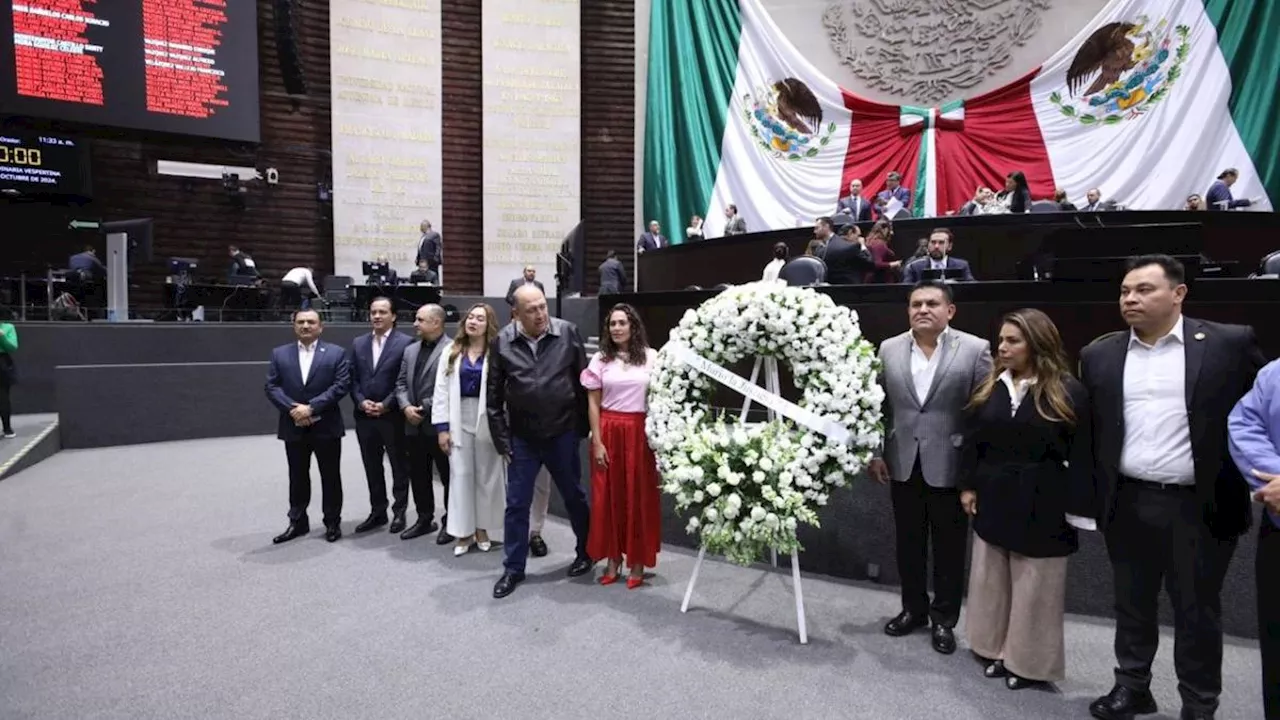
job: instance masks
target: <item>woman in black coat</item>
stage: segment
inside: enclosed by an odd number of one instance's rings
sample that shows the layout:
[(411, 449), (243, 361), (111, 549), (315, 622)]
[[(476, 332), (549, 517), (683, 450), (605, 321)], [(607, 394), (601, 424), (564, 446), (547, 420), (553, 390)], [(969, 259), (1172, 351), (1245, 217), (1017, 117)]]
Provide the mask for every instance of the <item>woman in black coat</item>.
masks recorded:
[(1075, 523), (1087, 526), (1088, 519), (1095, 518), (1088, 399), (1084, 386), (1071, 375), (1059, 332), (1051, 320), (1040, 310), (1024, 309), (1005, 315), (1000, 332), (997, 364), (971, 398), (964, 451), (958, 482), (962, 505), (971, 518), (975, 533), (966, 624), (972, 651), (986, 662), (986, 677), (1005, 677), (1010, 690), (1063, 679), (1065, 672), (1063, 616), (1068, 556), (1077, 550)]

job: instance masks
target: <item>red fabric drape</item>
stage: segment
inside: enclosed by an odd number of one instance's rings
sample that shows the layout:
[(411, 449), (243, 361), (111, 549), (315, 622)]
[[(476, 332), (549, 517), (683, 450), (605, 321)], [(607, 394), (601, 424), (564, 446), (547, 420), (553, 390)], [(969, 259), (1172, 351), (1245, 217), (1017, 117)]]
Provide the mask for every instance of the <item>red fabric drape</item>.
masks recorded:
[(942, 215), (949, 211), (956, 211), (972, 198), (977, 187), (986, 186), (998, 192), (1004, 187), (1006, 174), (1019, 169), (1026, 175), (1033, 199), (1051, 199), (1054, 189), (1053, 175), (1045, 145), (1030, 98), (1030, 82), (1040, 72), (1038, 68), (1022, 78), (988, 93), (965, 101), (965, 115), (963, 131), (937, 131), (938, 214)]
[(863, 195), (872, 200), (876, 194), (885, 189), (885, 177), (891, 170), (902, 174), (902, 184), (914, 193), (918, 184), (917, 172), (921, 142), (921, 132), (904, 133), (900, 128), (900, 111), (898, 106), (879, 103), (860, 98), (842, 90), (846, 107), (851, 113), (851, 130), (840, 192), (841, 197), (847, 195), (849, 183), (856, 178), (861, 179), (864, 187)]

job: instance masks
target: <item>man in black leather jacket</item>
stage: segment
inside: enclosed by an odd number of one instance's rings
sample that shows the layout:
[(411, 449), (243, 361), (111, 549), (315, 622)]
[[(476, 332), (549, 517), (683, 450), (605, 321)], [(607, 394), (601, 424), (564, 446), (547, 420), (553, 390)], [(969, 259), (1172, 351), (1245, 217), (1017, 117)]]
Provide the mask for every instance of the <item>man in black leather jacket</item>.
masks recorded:
[(571, 578), (590, 573), (593, 564), (586, 552), (590, 509), (581, 486), (579, 443), (588, 431), (586, 392), (578, 379), (586, 364), (585, 347), (575, 324), (549, 317), (545, 295), (536, 285), (525, 284), (514, 292), (516, 322), (504, 327), (490, 349), (486, 397), (489, 426), (497, 451), (507, 457), (507, 501), (505, 515), (504, 573), (493, 589), (494, 598), (507, 597), (524, 578), (529, 545), (530, 508), (538, 472), (546, 466), (565, 504), (577, 541), (577, 556), (567, 572)]

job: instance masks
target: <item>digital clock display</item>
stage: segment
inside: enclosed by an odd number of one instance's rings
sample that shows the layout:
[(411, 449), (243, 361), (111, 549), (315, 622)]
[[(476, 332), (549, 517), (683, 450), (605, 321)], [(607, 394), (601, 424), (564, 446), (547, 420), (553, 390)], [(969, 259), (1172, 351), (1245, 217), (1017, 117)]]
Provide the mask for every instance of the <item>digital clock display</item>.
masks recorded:
[(14, 133), (0, 130), (0, 190), (28, 195), (49, 195), (88, 198), (90, 194), (88, 181), (87, 148), (79, 139), (36, 133)]

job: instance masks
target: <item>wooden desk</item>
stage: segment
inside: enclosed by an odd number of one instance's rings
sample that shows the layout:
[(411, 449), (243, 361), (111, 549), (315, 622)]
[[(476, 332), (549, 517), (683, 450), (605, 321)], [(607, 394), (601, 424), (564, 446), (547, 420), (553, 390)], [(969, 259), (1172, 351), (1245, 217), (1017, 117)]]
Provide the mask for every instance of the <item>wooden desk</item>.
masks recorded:
[[(919, 238), (927, 237), (934, 228), (946, 227), (955, 234), (954, 256), (968, 260), (976, 277), (981, 280), (1021, 280), (1020, 263), (1040, 251), (1045, 238), (1057, 230), (1087, 227), (1132, 227), (1136, 233), (1150, 232), (1142, 229), (1153, 225), (1196, 223), (1203, 225), (1204, 252), (1214, 260), (1231, 262), (1241, 276), (1253, 272), (1264, 255), (1280, 248), (1280, 213), (1240, 212), (1127, 211), (1096, 213), (1054, 213), (1014, 215), (956, 216), (895, 221), (893, 247), (899, 259), (908, 260), (914, 254)], [(737, 284), (759, 280), (776, 242), (787, 242), (793, 256), (802, 254), (812, 236), (812, 228), (791, 228), (677, 245), (640, 254), (638, 265), (639, 290), (647, 292), (681, 290), (693, 284), (707, 289), (721, 283)], [(860, 226), (865, 234), (872, 225), (864, 222)], [(1116, 254), (1130, 254), (1122, 246)]]

